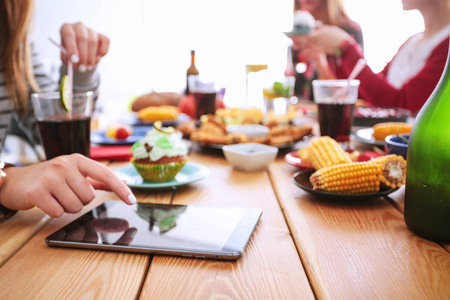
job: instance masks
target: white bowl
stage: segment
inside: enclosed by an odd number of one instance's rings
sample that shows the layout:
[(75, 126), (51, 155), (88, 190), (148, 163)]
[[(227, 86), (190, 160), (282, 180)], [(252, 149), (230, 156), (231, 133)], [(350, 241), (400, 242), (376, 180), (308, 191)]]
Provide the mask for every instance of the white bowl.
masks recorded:
[(246, 171), (254, 171), (261, 170), (267, 167), (276, 157), (278, 153), (278, 148), (272, 146), (256, 143), (243, 143), (239, 144), (227, 145), (222, 148), (224, 155), (228, 162), (236, 168)]
[(250, 138), (264, 137), (265, 136), (269, 133), (270, 129), (266, 126), (257, 124), (243, 124), (241, 125), (228, 125), (226, 128), (228, 133), (242, 133), (246, 135)]

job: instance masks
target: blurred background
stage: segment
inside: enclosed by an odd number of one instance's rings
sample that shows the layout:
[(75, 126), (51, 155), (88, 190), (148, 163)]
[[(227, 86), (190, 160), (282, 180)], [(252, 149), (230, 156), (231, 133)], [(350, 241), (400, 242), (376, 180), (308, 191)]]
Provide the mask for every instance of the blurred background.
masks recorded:
[[(104, 111), (119, 114), (123, 112), (132, 96), (152, 92), (183, 92), (186, 82), (186, 71), (190, 64), (190, 50), (196, 50), (196, 64), (202, 78), (215, 81), (227, 89), (224, 100), (228, 106), (237, 106), (245, 100), (245, 64), (267, 64), (271, 70), (283, 72), (286, 64), (287, 48), (291, 41), (282, 33), (291, 30), (293, 22), (293, 0), (229, 0), (225, 1), (211, 0), (130, 0), (126, 1), (112, 0), (37, 0), (32, 36), (36, 40), (45, 59), (46, 67), (56, 78), (60, 62), (59, 50), (47, 40), (51, 37), (59, 42), (59, 29), (63, 23), (80, 21), (111, 39), (110, 53), (99, 64), (102, 81), (100, 89), (99, 107)], [(423, 30), (423, 23), (417, 11), (403, 11), (401, 0), (343, 0), (351, 18), (361, 25), (364, 37), (365, 55), (370, 66), (376, 71), (380, 71), (396, 52), (399, 46), (411, 35)]]

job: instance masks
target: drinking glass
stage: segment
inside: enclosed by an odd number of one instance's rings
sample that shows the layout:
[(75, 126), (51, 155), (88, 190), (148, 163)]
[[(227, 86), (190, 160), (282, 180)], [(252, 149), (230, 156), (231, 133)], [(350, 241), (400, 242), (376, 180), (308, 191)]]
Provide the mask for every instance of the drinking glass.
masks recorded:
[(200, 81), (199, 77), (195, 76), (191, 76), (188, 78), (188, 82), (190, 93), (194, 96), (195, 110), (195, 115), (196, 119), (200, 119), (201, 115), (215, 114), (216, 108), (216, 104), (217, 92), (214, 82), (206, 82)]
[(294, 95), (295, 77), (291, 76), (286, 76), (281, 78), (268, 80), (263, 90), (264, 101), (263, 112), (266, 114), (283, 115), (287, 114), (290, 103), (290, 98)]
[(244, 107), (247, 108), (254, 107), (258, 108), (262, 108), (263, 91), (262, 90), (267, 77), (268, 71), (268, 64), (247, 64), (245, 67), (246, 71), (245, 102)]
[(350, 138), (351, 128), (353, 124), (354, 115), (353, 114), (355, 103), (358, 97), (359, 80), (315, 80), (312, 82), (314, 95), (314, 99), (318, 106), (318, 116), (320, 132), (322, 136), (329, 136), (337, 141), (348, 145)]
[(34, 111), (39, 127), (41, 139), (47, 160), (62, 155), (75, 153), (79, 153), (89, 157), (90, 155), (90, 122), (93, 110), (94, 96), (93, 91), (81, 93), (74, 93), (72, 97), (72, 107), (69, 113), (64, 109), (61, 102), (59, 92), (41, 93), (32, 93), (31, 98)]

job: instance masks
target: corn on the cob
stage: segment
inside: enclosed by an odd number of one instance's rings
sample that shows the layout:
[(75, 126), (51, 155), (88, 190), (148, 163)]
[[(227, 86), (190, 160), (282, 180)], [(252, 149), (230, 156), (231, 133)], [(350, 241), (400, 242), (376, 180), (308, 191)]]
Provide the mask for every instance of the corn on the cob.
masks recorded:
[(165, 105), (161, 105), (163, 106), (153, 106), (147, 107), (142, 109), (138, 112), (137, 117), (139, 120), (148, 121), (155, 121), (162, 120), (160, 121), (170, 120), (174, 120), (178, 118), (179, 109), (175, 106)]
[(379, 191), (380, 187), (380, 183), (379, 178), (381, 171), (377, 164), (375, 164), (368, 162), (351, 162), (322, 168), (311, 175), (310, 180), (315, 190), (322, 190), (335, 193), (351, 194), (370, 193)]
[(406, 163), (405, 159), (401, 156), (395, 155), (389, 155), (385, 156), (381, 156), (375, 159), (374, 158), (374, 163), (378, 164), (381, 171), (380, 178), (380, 183), (384, 186), (390, 188), (398, 188), (405, 184), (406, 174)]
[(379, 123), (374, 125), (373, 127), (374, 133), (373, 131), (373, 136), (375, 140), (384, 140), (388, 135), (397, 134), (407, 134), (411, 133), (412, 125), (407, 123), (401, 122), (385, 122), (383, 123)]
[(402, 156), (390, 155), (365, 162), (357, 162), (345, 163), (320, 169), (311, 175), (310, 180), (315, 190), (321, 190), (336, 193), (350, 194), (371, 193), (378, 192), (381, 187), (397, 188), (404, 184), (406, 175), (406, 163)]
[(350, 158), (347, 154), (339, 145), (335, 140), (327, 136), (323, 136), (312, 140), (311, 144), (308, 148), (308, 152), (310, 160), (314, 168), (318, 170), (322, 168), (343, 163), (347, 163), (352, 162)]

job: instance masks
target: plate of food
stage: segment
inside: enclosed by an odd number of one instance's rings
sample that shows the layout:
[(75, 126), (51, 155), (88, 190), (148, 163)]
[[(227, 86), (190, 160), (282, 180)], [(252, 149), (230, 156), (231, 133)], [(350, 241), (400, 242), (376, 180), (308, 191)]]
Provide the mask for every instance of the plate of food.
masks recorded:
[(134, 166), (130, 164), (126, 166), (115, 170), (115, 174), (121, 179), (125, 181), (129, 187), (147, 189), (161, 189), (168, 188), (185, 185), (201, 180), (205, 178), (209, 175), (209, 169), (202, 165), (195, 163), (191, 162), (187, 162), (183, 167), (178, 173), (173, 180), (167, 182), (155, 183), (147, 182), (143, 180), (143, 179)]
[(314, 170), (303, 170), (298, 172), (293, 175), (292, 179), (295, 185), (309, 193), (317, 196), (329, 199), (338, 200), (362, 200), (379, 197), (386, 196), (393, 192), (399, 188), (381, 188), (379, 192), (356, 194), (346, 194), (334, 193), (321, 190), (317, 190), (313, 188), (313, 185), (310, 180), (311, 175), (316, 171)]
[(268, 131), (265, 135), (254, 137), (250, 137), (244, 132), (229, 132), (223, 120), (215, 116), (210, 115), (203, 116), (199, 123), (189, 122), (177, 127), (184, 135), (187, 139), (200, 146), (215, 149), (221, 149), (225, 145), (244, 143), (250, 142), (264, 144), (277, 147), (283, 149), (294, 146), (297, 142), (301, 141), (312, 134), (312, 125), (308, 124), (302, 125), (279, 125), (268, 127)]
[(412, 115), (411, 111), (406, 109), (389, 107), (380, 107), (372, 106), (370, 107), (355, 107), (354, 116), (354, 121), (352, 125), (362, 127), (371, 127), (377, 123), (388, 122), (406, 122)]
[(364, 128), (358, 130), (350, 136), (355, 140), (361, 142), (367, 144), (378, 146), (384, 146), (384, 140), (377, 140), (373, 137), (374, 129), (372, 128)]
[[(222, 150), (224, 146), (238, 144), (243, 144), (241, 143), (223, 144), (205, 143), (191, 140), (192, 143), (197, 146), (205, 148), (210, 149)], [(265, 143), (257, 142), (257, 143), (276, 147), (281, 150), (291, 148), (295, 146), (297, 142), (298, 142), (302, 141), (300, 140), (298, 141), (297, 141), (285, 144), (281, 144), (277, 145), (278, 144), (273, 145)], [(245, 143), (255, 143), (250, 141), (249, 141), (247, 142), (242, 142)]]
[(352, 136), (354, 140), (364, 143), (384, 147), (385, 143), (385, 138), (390, 135), (397, 134), (410, 134), (413, 125), (405, 122), (381, 122), (383, 123), (378, 123), (369, 128), (365, 128), (357, 130)]
[(130, 145), (136, 142), (140, 139), (144, 137), (148, 131), (152, 129), (152, 127), (146, 127), (146, 126), (130, 128), (127, 126), (116, 126), (118, 127), (103, 129), (95, 130), (91, 132), (91, 143), (102, 145)]
[(288, 163), (294, 166), (298, 167), (302, 169), (309, 169), (307, 170), (314, 169), (314, 168), (310, 162), (303, 159), (299, 156), (299, 151), (292, 151), (285, 155), (284, 160)]

